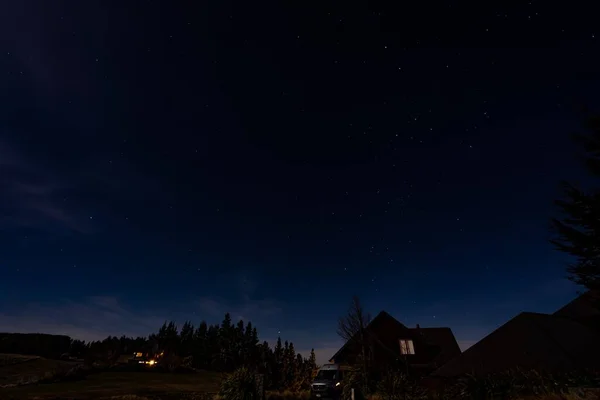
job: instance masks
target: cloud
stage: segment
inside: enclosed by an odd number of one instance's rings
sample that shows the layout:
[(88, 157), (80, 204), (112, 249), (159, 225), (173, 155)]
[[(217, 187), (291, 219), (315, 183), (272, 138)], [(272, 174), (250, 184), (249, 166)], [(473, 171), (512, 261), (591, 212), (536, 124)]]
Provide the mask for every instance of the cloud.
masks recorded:
[(0, 331), (5, 332), (65, 334), (75, 338), (88, 341), (105, 339), (108, 335), (145, 336), (157, 330), (165, 320), (165, 316), (159, 316), (142, 312), (134, 312), (121, 305), (117, 298), (106, 296), (88, 297), (80, 302), (66, 301), (52, 305), (33, 303), (27, 304), (16, 312), (11, 313), (7, 312), (0, 313)]
[(210, 298), (203, 298), (195, 303), (198, 311), (191, 314), (186, 303), (185, 309), (155, 310), (133, 309), (122, 302), (116, 296), (90, 296), (78, 301), (66, 300), (52, 304), (27, 303), (19, 305), (14, 311), (0, 310), (0, 331), (8, 332), (65, 334), (86, 341), (103, 339), (110, 335), (115, 336), (146, 336), (157, 331), (164, 322), (172, 320), (179, 324), (187, 320), (194, 320), (199, 313), (208, 320), (212, 319), (213, 323), (220, 322), (226, 312), (230, 312), (234, 320), (254, 321), (282, 313), (282, 306), (271, 300), (255, 300), (238, 304), (232, 304)]
[(5, 142), (0, 141), (0, 187), (3, 193), (3, 198), (0, 202), (0, 206), (3, 216), (0, 220), (3, 226), (53, 229), (57, 227), (80, 233), (91, 233), (91, 227), (84, 217), (67, 206), (64, 195), (67, 188), (49, 169), (29, 161), (14, 148)]

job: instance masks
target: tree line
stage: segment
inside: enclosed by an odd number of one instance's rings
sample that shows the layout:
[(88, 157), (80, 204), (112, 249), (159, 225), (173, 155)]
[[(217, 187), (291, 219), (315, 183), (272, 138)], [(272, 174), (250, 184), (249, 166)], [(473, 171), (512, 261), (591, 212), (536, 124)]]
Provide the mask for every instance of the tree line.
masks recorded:
[(15, 333), (0, 333), (0, 353), (9, 353), (29, 355), (35, 355), (48, 358), (58, 358), (63, 353), (68, 352), (73, 342), (69, 336), (34, 333), (27, 334)]
[(70, 355), (90, 361), (99, 360), (114, 362), (122, 355), (129, 355), (136, 352), (149, 353), (164, 352), (164, 362), (176, 366), (183, 365), (197, 369), (230, 372), (241, 367), (246, 367), (264, 375), (264, 384), (267, 389), (279, 390), (283, 389), (298, 390), (308, 387), (317, 369), (314, 348), (307, 359), (297, 352), (292, 342), (284, 341), (279, 337), (276, 343), (272, 348), (267, 341), (260, 342), (257, 330), (251, 322), (245, 323), (241, 320), (234, 324), (228, 312), (220, 324), (209, 324), (203, 321), (197, 326), (188, 321), (179, 328), (173, 321), (164, 323), (157, 332), (145, 337), (132, 338), (123, 336), (119, 337), (110, 336), (101, 341), (84, 342), (79, 340), (73, 340), (71, 344)]

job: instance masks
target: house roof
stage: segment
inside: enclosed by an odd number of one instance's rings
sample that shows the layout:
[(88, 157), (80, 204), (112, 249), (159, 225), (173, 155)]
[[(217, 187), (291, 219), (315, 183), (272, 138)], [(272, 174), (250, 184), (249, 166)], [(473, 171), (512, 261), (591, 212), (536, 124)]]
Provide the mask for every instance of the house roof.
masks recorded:
[[(365, 328), (365, 331), (374, 339), (379, 342), (379, 339), (373, 333), (373, 327), (383, 320), (386, 319), (392, 320), (400, 326), (406, 328), (405, 326), (398, 321), (385, 311), (381, 311), (377, 316), (370, 321)], [(333, 360), (336, 358), (347, 349), (349, 345), (353, 340), (356, 334), (350, 340), (346, 341), (342, 347), (329, 359)]]
[(593, 301), (599, 298), (593, 295), (591, 291), (587, 291), (576, 298), (552, 314), (558, 316), (578, 319), (594, 317), (600, 316), (600, 310)]
[(417, 334), (421, 334), (426, 342), (431, 345), (439, 346), (441, 352), (432, 360), (440, 365), (445, 363), (461, 354), (460, 348), (451, 329), (447, 327), (440, 327), (436, 328), (412, 328), (411, 331)]
[[(408, 328), (385, 311), (381, 311), (367, 326), (365, 330), (370, 337), (381, 343), (376, 334), (376, 328), (379, 323), (385, 321), (394, 323), (398, 330), (406, 329), (415, 334), (420, 334), (427, 344), (439, 347), (440, 351), (433, 361), (440, 363), (444, 362), (460, 354), (460, 349), (450, 328), (443, 327), (439, 328)], [(347, 347), (352, 340), (348, 340), (331, 358), (332, 360), (338, 357)], [(398, 348), (396, 352), (400, 350)]]
[(446, 377), (452, 377), (470, 373), (484, 374), (503, 371), (517, 367), (528, 369), (547, 370), (556, 370), (586, 368), (594, 366), (600, 358), (600, 337), (588, 327), (569, 318), (543, 314), (523, 312), (500, 327), (458, 356), (434, 372), (433, 376)]

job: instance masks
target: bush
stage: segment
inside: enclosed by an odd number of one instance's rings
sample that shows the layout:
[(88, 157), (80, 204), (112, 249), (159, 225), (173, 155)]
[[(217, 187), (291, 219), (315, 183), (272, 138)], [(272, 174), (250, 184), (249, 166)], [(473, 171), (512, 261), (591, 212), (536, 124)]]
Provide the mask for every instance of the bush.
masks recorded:
[(236, 370), (225, 378), (222, 383), (220, 388), (219, 395), (223, 400), (260, 400), (261, 397), (257, 390), (257, 386), (256, 377), (254, 372), (245, 367), (243, 367)]
[(310, 391), (305, 390), (301, 391), (291, 391), (288, 390), (284, 391), (275, 391), (266, 393), (266, 400), (310, 400)]
[(543, 397), (562, 396), (570, 393), (574, 387), (584, 388), (589, 387), (598, 387), (600, 383), (597, 373), (575, 371), (568, 374), (553, 374), (538, 372), (534, 370), (528, 371), (516, 369), (504, 372), (482, 376), (468, 375), (459, 379), (454, 387), (457, 398), (468, 399), (513, 399), (519, 397)]
[(110, 400), (150, 400), (146, 397), (145, 397), (134, 395), (124, 395), (120, 396), (114, 396), (110, 397)]
[(87, 376), (95, 371), (94, 369), (83, 365), (77, 365), (73, 367), (68, 369), (58, 369), (51, 371), (46, 372), (36, 383), (50, 383), (71, 381), (75, 381), (85, 379)]
[(377, 388), (380, 396), (383, 400), (422, 400), (427, 399), (427, 392), (419, 386), (417, 382), (404, 373), (391, 372), (384, 375), (380, 381)]
[(365, 399), (370, 392), (364, 385), (364, 378), (361, 370), (357, 368), (357, 369), (348, 370), (344, 372), (342, 383), (342, 399), (351, 399), (351, 392), (354, 388), (355, 395), (355, 399)]

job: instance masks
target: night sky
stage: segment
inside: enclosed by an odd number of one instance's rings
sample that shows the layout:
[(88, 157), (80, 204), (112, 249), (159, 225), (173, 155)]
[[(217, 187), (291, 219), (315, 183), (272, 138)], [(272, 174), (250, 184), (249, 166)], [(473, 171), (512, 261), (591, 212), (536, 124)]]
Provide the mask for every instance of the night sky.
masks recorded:
[(582, 129), (582, 108), (599, 109), (600, 33), (594, 11), (566, 2), (451, 2), (137, 1), (18, 1), (0, 5), (0, 331), (64, 333), (87, 341), (113, 335), (146, 335), (157, 330), (165, 319), (219, 322), (225, 312), (257, 324), (261, 340), (274, 340), (279, 334), (304, 352), (314, 346), (322, 363), (337, 350), (336, 321), (357, 293), (371, 314), (386, 310), (408, 326), (451, 326), (463, 350), (521, 311), (551, 312), (573, 298), (578, 288), (565, 279), (565, 258), (548, 244), (550, 219), (557, 214), (552, 201), (560, 195), (560, 179), (586, 182), (569, 135)]

